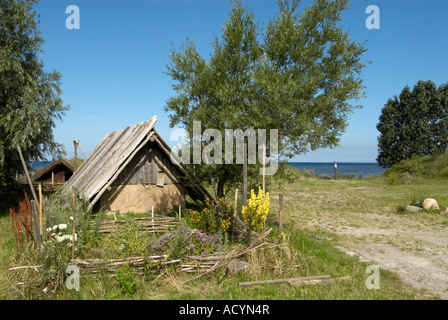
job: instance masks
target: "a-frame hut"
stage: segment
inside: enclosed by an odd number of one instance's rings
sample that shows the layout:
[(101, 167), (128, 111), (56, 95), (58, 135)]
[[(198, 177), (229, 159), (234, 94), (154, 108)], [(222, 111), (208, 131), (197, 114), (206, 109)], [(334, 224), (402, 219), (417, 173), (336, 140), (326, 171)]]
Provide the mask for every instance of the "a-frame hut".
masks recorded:
[(68, 162), (62, 159), (53, 162), (42, 169), (32, 176), (31, 179), (34, 182), (51, 182), (57, 184), (63, 184), (70, 179), (74, 171), (74, 167)]
[(105, 211), (136, 212), (149, 212), (153, 206), (157, 212), (166, 212), (172, 210), (175, 205), (185, 207), (185, 196), (189, 195), (195, 201), (203, 201), (206, 197), (213, 198), (210, 194), (187, 170), (183, 165), (171, 160), (170, 155), (171, 150), (154, 128), (157, 119), (155, 115), (151, 120), (130, 126), (123, 130), (120, 130), (107, 134), (86, 160), (65, 185), (62, 191), (71, 192), (73, 187), (90, 201), (90, 206), (94, 211), (101, 210)]

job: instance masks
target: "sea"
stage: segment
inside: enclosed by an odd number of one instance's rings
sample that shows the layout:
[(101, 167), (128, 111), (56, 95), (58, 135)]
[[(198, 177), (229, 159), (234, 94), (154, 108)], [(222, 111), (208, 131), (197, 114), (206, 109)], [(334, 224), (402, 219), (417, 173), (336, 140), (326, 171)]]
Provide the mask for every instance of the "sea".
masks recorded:
[[(377, 175), (385, 171), (376, 163), (360, 163), (338, 162), (337, 165), (337, 174), (354, 174), (357, 176), (361, 175), (365, 177)], [(288, 162), (289, 165), (294, 168), (299, 170), (302, 169), (314, 170), (314, 175), (326, 174), (332, 176), (334, 175), (334, 162)], [(50, 161), (36, 161), (31, 163), (31, 165), (34, 170), (38, 170), (46, 166), (52, 162)]]
[[(355, 174), (356, 177), (361, 175), (365, 177), (371, 176), (378, 175), (386, 170), (382, 168), (376, 163), (360, 163), (338, 162), (337, 165), (337, 174)], [(302, 169), (314, 170), (314, 174), (317, 176), (321, 174), (326, 174), (332, 176), (334, 175), (334, 169), (335, 165), (334, 162), (288, 162), (289, 165), (294, 168), (299, 170)]]
[(53, 162), (51, 161), (33, 161), (29, 163), (30, 166), (33, 171), (37, 171), (45, 167), (51, 163)]

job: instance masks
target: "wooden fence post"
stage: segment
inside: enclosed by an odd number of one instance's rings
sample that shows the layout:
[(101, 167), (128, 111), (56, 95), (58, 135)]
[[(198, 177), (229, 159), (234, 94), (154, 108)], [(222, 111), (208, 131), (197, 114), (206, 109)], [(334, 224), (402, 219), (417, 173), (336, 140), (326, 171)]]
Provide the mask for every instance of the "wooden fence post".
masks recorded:
[(43, 206), (42, 199), (42, 185), (43, 184), (39, 183), (39, 189), (38, 187), (39, 193), (39, 217), (40, 231), (42, 235), (43, 226), (42, 209), (42, 204)]
[(51, 234), (51, 232), (46, 233), (48, 232), (46, 230), (50, 228), (50, 223), (51, 213), (49, 207), (48, 199), (45, 199), (45, 210), (46, 226), (45, 230), (46, 234), (46, 237), (44, 238), (48, 239)]
[(243, 166), (243, 205), (246, 206), (247, 206), (247, 145), (248, 144), (244, 143), (244, 147)]
[(238, 189), (236, 189), (235, 192), (235, 200), (234, 205), (233, 226), (233, 235), (235, 231), (235, 227), (237, 215), (237, 207), (238, 193)]
[(73, 225), (72, 244), (72, 260), (74, 260), (75, 242), (75, 238), (76, 232), (75, 234), (76, 228), (76, 204), (75, 195), (76, 191), (74, 185), (72, 188), (72, 192), (73, 210)]
[(266, 151), (266, 146), (267, 145), (263, 144), (263, 155), (262, 172), (262, 187), (264, 194), (265, 192), (265, 171), (266, 157), (265, 159)]
[(152, 232), (155, 233), (154, 217), (154, 206), (152, 206), (151, 214), (152, 218), (152, 230), (153, 228)]
[(283, 196), (281, 193), (279, 196), (279, 236), (281, 236), (281, 234), (283, 231), (283, 200)]

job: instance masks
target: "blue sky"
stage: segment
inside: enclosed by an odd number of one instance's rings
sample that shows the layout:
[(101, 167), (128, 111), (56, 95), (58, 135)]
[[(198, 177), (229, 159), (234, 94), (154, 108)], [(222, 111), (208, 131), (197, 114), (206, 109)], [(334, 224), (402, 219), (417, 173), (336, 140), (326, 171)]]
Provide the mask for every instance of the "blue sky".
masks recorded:
[[(229, 0), (41, 0), (36, 9), (40, 14), (42, 35), (45, 39), (43, 60), (48, 71), (55, 69), (62, 74), (63, 101), (71, 107), (54, 131), (55, 140), (65, 145), (69, 157), (73, 156), (73, 140), (80, 140), (80, 156), (87, 156), (107, 133), (158, 116), (157, 129), (168, 144), (171, 131), (167, 114), (162, 110), (166, 100), (174, 94), (169, 77), (164, 73), (172, 45), (179, 47), (187, 38), (194, 39), (203, 56), (208, 57), (214, 36), (218, 35), (230, 9)], [(363, 109), (357, 110), (350, 117), (348, 129), (342, 136), (340, 147), (333, 149), (323, 149), (294, 157), (291, 161), (346, 162), (374, 162), (377, 155), (377, 124), (381, 109), (389, 98), (399, 94), (405, 85), (413, 86), (420, 80), (430, 80), (439, 85), (448, 82), (448, 0), (352, 0), (350, 9), (345, 12), (342, 25), (349, 32), (352, 39), (362, 43), (366, 39), (368, 51), (364, 56), (364, 61), (373, 61), (364, 71), (364, 82), (367, 97), (361, 101)], [(266, 22), (277, 10), (276, 0), (243, 0), (260, 23)], [(380, 10), (380, 30), (367, 30), (365, 23), (367, 18), (366, 7), (375, 4)], [(65, 21), (69, 15), (65, 12), (68, 5), (77, 5), (80, 10), (80, 30), (70, 30), (66, 28)]]

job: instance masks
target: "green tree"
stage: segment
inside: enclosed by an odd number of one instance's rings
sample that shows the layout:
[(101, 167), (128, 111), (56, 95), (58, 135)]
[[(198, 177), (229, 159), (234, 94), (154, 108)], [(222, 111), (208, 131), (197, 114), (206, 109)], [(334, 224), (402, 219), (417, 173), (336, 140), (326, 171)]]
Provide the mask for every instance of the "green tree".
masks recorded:
[(379, 165), (385, 168), (389, 167), (401, 161), (415, 156), (428, 155), (440, 150), (445, 147), (448, 140), (448, 94), (447, 85), (443, 85), (438, 88), (432, 81), (420, 81), (412, 88), (412, 92), (408, 85), (402, 91), (398, 97), (396, 96), (388, 100), (382, 110), (377, 128), (380, 133), (378, 140), (378, 145), (379, 153), (377, 159)]
[[(363, 97), (361, 70), (366, 66), (359, 60), (366, 50), (363, 45), (349, 39), (348, 33), (344, 32), (340, 24), (343, 11), (348, 8), (348, 0), (315, 0), (312, 5), (299, 12), (299, 0), (279, 0), (279, 10), (266, 26), (260, 27), (251, 12), (238, 1), (231, 2), (232, 8), (228, 18), (222, 28), (221, 37), (215, 36), (213, 50), (208, 61), (201, 56), (193, 41), (188, 41), (178, 50), (172, 48), (166, 73), (174, 80), (173, 89), (177, 94), (167, 100), (165, 110), (170, 113), (171, 126), (181, 125), (192, 135), (193, 121), (201, 121), (203, 129), (213, 128), (221, 131), (224, 138), (224, 129), (278, 129), (281, 138), (279, 142), (279, 155), (288, 157), (319, 148), (337, 146), (341, 135), (347, 125), (347, 117), (357, 106), (352, 103)], [(241, 165), (224, 165), (196, 166), (195, 170), (200, 175), (218, 177), (218, 194), (222, 196), (225, 182), (241, 180)], [(258, 173), (256, 166), (251, 166), (252, 178)]]
[(57, 72), (47, 72), (39, 55), (43, 52), (42, 45), (44, 41), (38, 29), (39, 17), (35, 11), (34, 6), (38, 4), (38, 0), (0, 0), (0, 112), (1, 116), (0, 127), (0, 180), (11, 182), (14, 175), (21, 168), (16, 146), (20, 146), (26, 160), (35, 160), (44, 159), (47, 154), (57, 157), (64, 153), (63, 146), (54, 142), (53, 131), (56, 120), (60, 119), (68, 107), (64, 106), (61, 97), (61, 75)]

